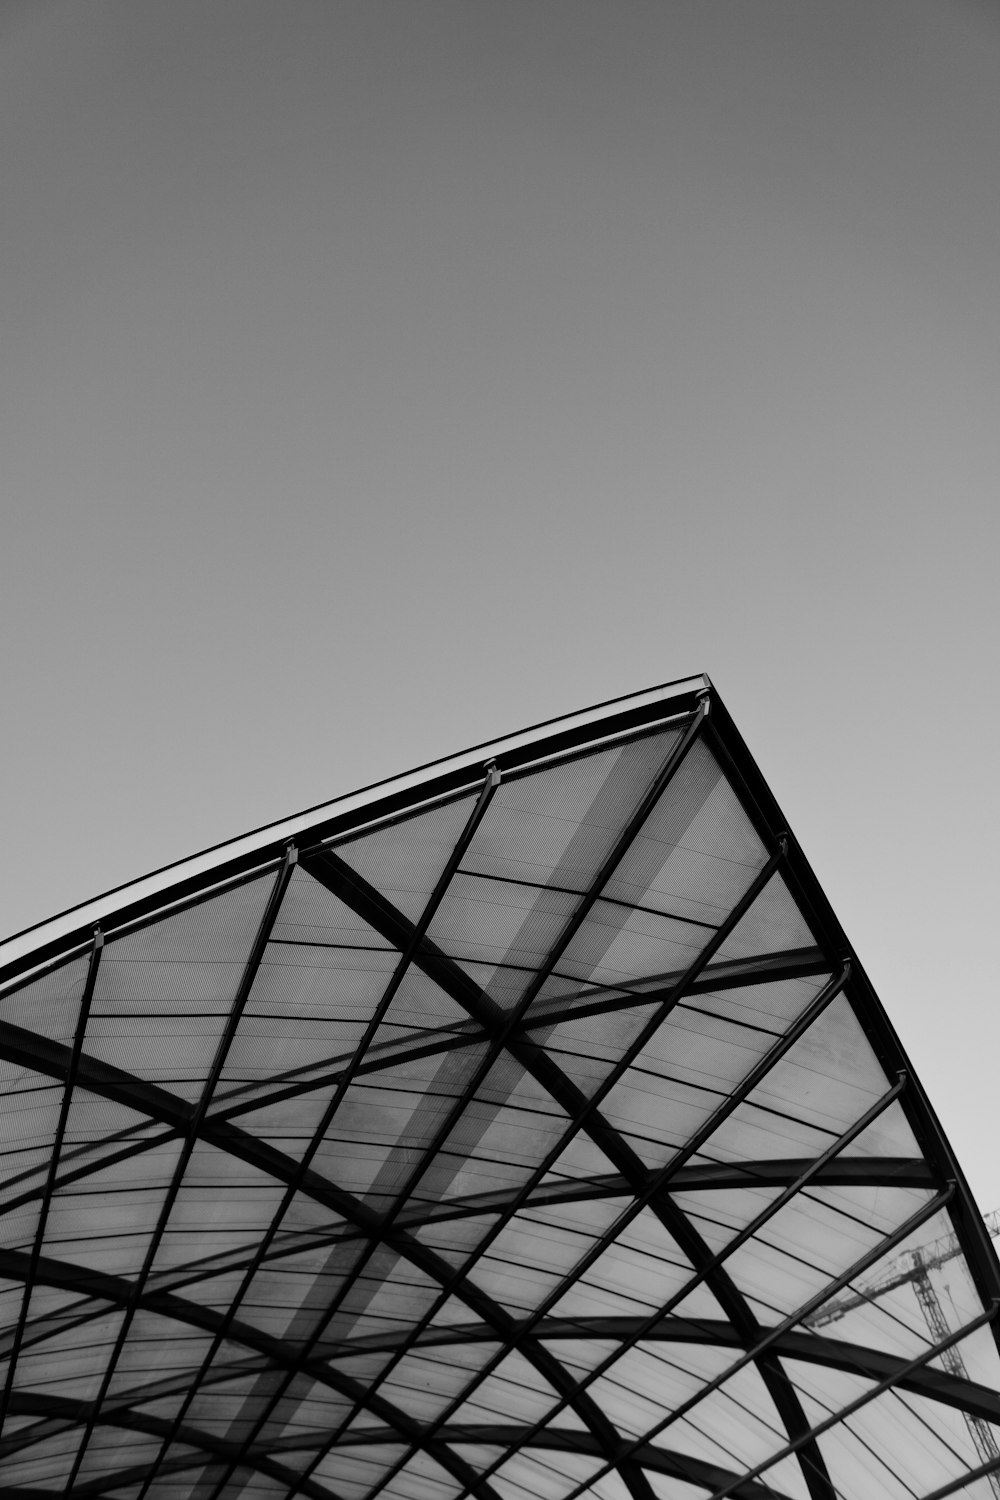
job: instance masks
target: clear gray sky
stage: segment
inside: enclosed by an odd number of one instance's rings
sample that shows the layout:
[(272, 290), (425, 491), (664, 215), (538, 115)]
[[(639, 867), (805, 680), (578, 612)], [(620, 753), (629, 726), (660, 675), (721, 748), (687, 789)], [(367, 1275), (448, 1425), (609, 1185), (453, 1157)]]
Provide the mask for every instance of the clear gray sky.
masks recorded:
[(270, 0), (6, 0), (0, 18), (0, 420), (3, 761), (1, 930), (8, 933), (200, 847), (468, 744), (676, 676), (707, 670), (722, 692), (857, 946), (987, 1208), (998, 1206), (998, 785), (997, 584), (1000, 453), (1000, 8), (983, 0)]

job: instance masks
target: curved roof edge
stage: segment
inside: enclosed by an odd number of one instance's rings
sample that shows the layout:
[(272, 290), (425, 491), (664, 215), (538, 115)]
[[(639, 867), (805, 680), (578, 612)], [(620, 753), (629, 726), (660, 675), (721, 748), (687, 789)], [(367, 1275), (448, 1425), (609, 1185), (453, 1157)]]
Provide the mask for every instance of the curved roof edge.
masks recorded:
[(309, 808), (287, 818), (254, 829), (106, 891), (0, 941), (0, 987), (90, 941), (95, 927), (113, 921), (118, 926), (141, 917), (152, 903), (161, 910), (163, 893), (175, 891), (177, 900), (262, 866), (281, 855), (288, 842), (320, 843), (428, 800), (453, 793), (488, 761), (502, 758), (508, 770), (542, 756), (568, 754), (585, 745), (590, 748), (602, 738), (628, 733), (692, 710), (699, 696), (713, 691), (709, 677), (698, 674), (605, 702), (478, 745)]

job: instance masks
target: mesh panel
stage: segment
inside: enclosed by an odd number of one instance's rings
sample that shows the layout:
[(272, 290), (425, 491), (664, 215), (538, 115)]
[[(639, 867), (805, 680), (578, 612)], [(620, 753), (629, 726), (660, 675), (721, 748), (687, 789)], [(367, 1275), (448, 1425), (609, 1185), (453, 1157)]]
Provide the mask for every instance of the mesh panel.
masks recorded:
[(3, 997), (0, 1001), (0, 1022), (6, 1022), (68, 1045), (72, 1043), (89, 965), (89, 954), (84, 954)]
[(554, 885), (578, 892), (587, 891), (648, 786), (680, 736), (673, 730), (638, 741), (621, 749), (615, 748), (502, 783), (462, 864), (470, 873), (539, 885)]
[(418, 922), (475, 804), (474, 796), (380, 829), (363, 838), (339, 845), (337, 851), (338, 856), (375, 888), (389, 897), (392, 903), (412, 922)]
[(706, 744), (698, 741), (688, 755), (604, 889), (605, 895), (716, 927), (744, 893), (766, 860), (766, 851)]
[(190, 1100), (198, 1099), (242, 979), (275, 877), (266, 875), (106, 944), (98, 971), (86, 1039), (87, 1054)]

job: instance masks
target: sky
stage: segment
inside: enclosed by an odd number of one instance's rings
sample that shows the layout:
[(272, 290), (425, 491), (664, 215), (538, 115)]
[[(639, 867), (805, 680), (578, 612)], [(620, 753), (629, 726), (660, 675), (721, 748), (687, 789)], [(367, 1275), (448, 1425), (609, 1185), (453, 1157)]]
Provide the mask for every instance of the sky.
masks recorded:
[(1000, 532), (1000, 10), (985, 0), (321, 0), (7, 0), (0, 14), (0, 697), (4, 710), (0, 932), (7, 935), (176, 858), (431, 759), (605, 699), (701, 671), (711, 675), (821, 879), (940, 1114), (984, 1210), (1000, 1206), (997, 1069), (1000, 1007), (994, 966), (1000, 833), (997, 572)]

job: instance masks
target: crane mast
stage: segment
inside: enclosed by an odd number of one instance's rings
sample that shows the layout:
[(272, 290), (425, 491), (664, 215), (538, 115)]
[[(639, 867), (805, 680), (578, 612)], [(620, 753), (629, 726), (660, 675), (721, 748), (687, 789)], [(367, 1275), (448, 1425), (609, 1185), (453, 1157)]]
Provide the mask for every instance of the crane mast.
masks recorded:
[[(930, 1274), (960, 1252), (961, 1247), (956, 1236), (950, 1233), (922, 1248), (906, 1251), (889, 1264), (882, 1276), (861, 1290), (844, 1294), (824, 1306), (804, 1321), (807, 1328), (817, 1329), (839, 1319), (855, 1308), (871, 1302), (906, 1283), (911, 1284), (933, 1342), (937, 1344), (947, 1339), (951, 1332), (939, 1295)], [(982, 1462), (1000, 1461), (1000, 1452), (992, 1426), (977, 1415), (964, 1412), (964, 1418), (974, 1447)], [(958, 1345), (953, 1344), (941, 1351), (940, 1358), (946, 1370), (955, 1377), (968, 1380), (968, 1372)], [(1000, 1209), (985, 1215), (984, 1221), (992, 1238), (1000, 1237)], [(986, 1476), (993, 1495), (1000, 1500), (1000, 1473), (994, 1472)]]

